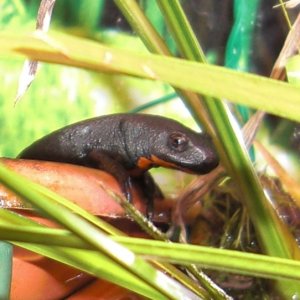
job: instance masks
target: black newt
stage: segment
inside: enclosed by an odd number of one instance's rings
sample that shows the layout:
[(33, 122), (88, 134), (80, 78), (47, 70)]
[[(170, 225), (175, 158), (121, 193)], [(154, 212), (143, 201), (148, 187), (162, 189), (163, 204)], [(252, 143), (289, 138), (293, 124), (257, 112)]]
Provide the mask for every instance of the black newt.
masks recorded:
[(200, 174), (208, 173), (218, 165), (219, 160), (210, 137), (206, 134), (195, 132), (174, 120), (158, 116), (143, 114), (113, 114), (86, 120), (67, 126), (39, 139), (19, 154), (18, 158), (62, 162), (92, 167), (103, 170), (114, 176), (119, 183), (126, 198), (130, 201), (132, 197), (131, 192), (132, 179), (137, 179), (141, 184), (147, 200), (151, 202), (155, 196), (161, 196), (161, 192), (147, 171), (151, 168), (161, 166), (180, 170), (191, 173)]

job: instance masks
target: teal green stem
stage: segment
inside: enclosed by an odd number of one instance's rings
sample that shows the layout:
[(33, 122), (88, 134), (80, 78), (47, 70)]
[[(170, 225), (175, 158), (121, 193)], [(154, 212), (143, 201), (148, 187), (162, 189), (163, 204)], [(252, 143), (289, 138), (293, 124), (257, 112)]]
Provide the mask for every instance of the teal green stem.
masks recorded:
[(11, 244), (3, 241), (0, 241), (0, 299), (9, 299), (10, 297), (11, 282), (12, 270), (12, 262), (13, 248)]
[[(248, 71), (251, 63), (251, 55), (253, 51), (253, 36), (257, 12), (259, 6), (260, 0), (234, 0), (234, 22), (227, 44), (225, 56), (225, 66), (230, 68), (239, 70), (244, 71)], [(238, 105), (238, 110), (241, 116), (243, 121), (246, 122), (249, 118), (249, 110), (246, 106)]]
[(170, 93), (172, 94), (168, 94), (159, 98), (146, 103), (135, 108), (129, 111), (132, 113), (136, 113), (147, 109), (157, 105), (162, 104), (174, 99), (179, 96), (175, 93)]
[(257, 13), (258, 7), (261, 0), (234, 0), (234, 23), (227, 43), (225, 61), (225, 65), (231, 68), (243, 71), (248, 71), (250, 63), (250, 56), (253, 51), (252, 45), (253, 41), (253, 35)]
[[(234, 0), (234, 22), (227, 44), (225, 58), (225, 66), (230, 68), (239, 70), (244, 71), (249, 71), (251, 60), (251, 55), (253, 51), (253, 36), (257, 12), (259, 6), (260, 0)], [(249, 108), (242, 105), (237, 105), (237, 109), (241, 117), (243, 124), (249, 119), (250, 112)], [(255, 155), (253, 147), (251, 147), (249, 153), (253, 161), (255, 159)]]

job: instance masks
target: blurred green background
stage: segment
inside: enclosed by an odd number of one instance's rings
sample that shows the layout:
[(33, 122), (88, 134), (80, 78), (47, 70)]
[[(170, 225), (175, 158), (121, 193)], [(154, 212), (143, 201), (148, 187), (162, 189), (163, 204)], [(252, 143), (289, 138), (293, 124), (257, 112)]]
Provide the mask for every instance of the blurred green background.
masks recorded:
[[(1, 111), (0, 128), (0, 156), (14, 157), (25, 147), (38, 138), (56, 129), (79, 120), (95, 116), (118, 112), (125, 112), (162, 96), (173, 92), (169, 86), (161, 83), (121, 76), (101, 74), (68, 67), (46, 64), (40, 64), (36, 78), (20, 102), (14, 105), (18, 84), (24, 61), (13, 57), (0, 57), (0, 75), (2, 79), (0, 83), (0, 105)], [(61, 0), (56, 3), (53, 12), (50, 30), (57, 30), (92, 39), (117, 47), (127, 48), (133, 51), (146, 51), (141, 41), (132, 34), (121, 15), (111, 1), (85, 1)], [(0, 30), (16, 32), (33, 32), (35, 28), (35, 21), (40, 1), (4, 0), (0, 2)], [(192, 120), (179, 99), (157, 106), (147, 112), (172, 116), (193, 124)], [(155, 23), (163, 34), (164, 24), (160, 16), (157, 12), (157, 8), (147, 7), (155, 19)]]

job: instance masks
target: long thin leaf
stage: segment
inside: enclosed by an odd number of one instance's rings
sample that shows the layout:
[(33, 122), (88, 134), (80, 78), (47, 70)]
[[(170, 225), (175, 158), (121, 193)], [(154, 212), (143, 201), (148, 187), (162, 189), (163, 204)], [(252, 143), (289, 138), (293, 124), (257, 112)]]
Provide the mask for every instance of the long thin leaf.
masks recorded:
[[(300, 281), (300, 262), (298, 261), (244, 252), (184, 244), (171, 243), (167, 243), (145, 239), (125, 237), (113, 237), (114, 240), (122, 244), (138, 254), (149, 258), (181, 264), (187, 265), (191, 263), (197, 263), (204, 267), (216, 270), (261, 277), (272, 279), (287, 279)], [(36, 226), (16, 226), (4, 224), (0, 224), (0, 235), (1, 239), (8, 240), (15, 242), (20, 242), (41, 244), (43, 243), (48, 246), (92, 250), (92, 247), (81, 239), (75, 236), (69, 231), (61, 229), (44, 228)], [(189, 253), (188, 257), (185, 253)]]
[(18, 194), (29, 201), (33, 205), (41, 210), (59, 223), (73, 232), (84, 240), (94, 248), (114, 262), (117, 266), (121, 267), (126, 271), (136, 276), (151, 287), (154, 287), (157, 291), (161, 292), (161, 299), (167, 298), (172, 299), (182, 299), (183, 295), (194, 299), (198, 299), (195, 294), (162, 272), (156, 269), (142, 258), (136, 256), (133, 252), (121, 245), (115, 242), (107, 235), (92, 224), (63, 206), (58, 204), (54, 205), (48, 198), (30, 188), (30, 181), (15, 173), (7, 169), (0, 164), (0, 181), (13, 190)]
[(0, 33), (0, 55), (19, 55), (28, 57), (32, 59), (54, 63), (80, 67), (97, 71), (130, 75), (148, 79), (165, 81), (175, 86), (221, 99), (228, 99), (236, 103), (242, 104), (280, 116), (298, 121), (300, 120), (299, 99), (300, 88), (284, 82), (280, 82), (260, 76), (249, 74), (227, 69), (222, 67), (187, 61), (183, 59), (164, 57), (158, 55), (133, 53), (128, 51), (107, 47), (93, 41), (61, 34), (53, 34), (45, 36), (34, 36)]
[[(118, 230), (106, 222), (97, 217), (90, 214), (86, 211), (77, 205), (69, 201), (63, 197), (44, 187), (32, 182), (29, 183), (30, 189), (42, 195), (47, 197), (55, 206), (57, 203), (71, 210), (76, 214), (82, 217), (98, 228), (111, 235), (126, 235), (119, 230)], [(167, 273), (187, 287), (192, 290), (202, 298), (207, 299), (206, 294), (202, 287), (201, 287), (180, 271), (173, 266), (169, 264), (165, 263), (161, 263), (153, 261), (152, 264)], [(14, 223), (16, 221), (15, 217), (5, 210), (0, 210), (0, 217), (1, 221), (12, 222)], [(102, 187), (101, 182), (99, 182), (99, 189)], [(133, 284), (128, 286), (133, 287)]]
[[(11, 232), (13, 237), (15, 233), (15, 240), (14, 244), (21, 247), (39, 254), (50, 258), (62, 263), (78, 269), (90, 275), (110, 281), (125, 288), (129, 288), (133, 291), (142, 295), (155, 299), (160, 299), (161, 294), (138, 278), (117, 265), (109, 258), (101, 253), (95, 253), (95, 250), (90, 256), (89, 253), (83, 252), (78, 253), (76, 250), (64, 247), (57, 247), (50, 242), (57, 237), (60, 244), (63, 239), (60, 235), (48, 233), (56, 229), (50, 229), (32, 220), (10, 211), (4, 209), (0, 209), (1, 225), (7, 228), (1, 233), (5, 235), (10, 233), (9, 227), (16, 228)], [(72, 238), (83, 245), (87, 246), (88, 244), (72, 234), (68, 232), (69, 236), (73, 237), (69, 240), (72, 244)], [(22, 232), (17, 233), (18, 228), (29, 229), (29, 231), (21, 233)], [(34, 240), (40, 243), (34, 244)]]

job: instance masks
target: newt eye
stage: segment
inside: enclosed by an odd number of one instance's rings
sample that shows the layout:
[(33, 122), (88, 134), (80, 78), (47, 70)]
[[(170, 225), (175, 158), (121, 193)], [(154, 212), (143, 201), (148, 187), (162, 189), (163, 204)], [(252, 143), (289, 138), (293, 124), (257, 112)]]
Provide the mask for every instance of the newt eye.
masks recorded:
[(170, 133), (169, 140), (169, 145), (175, 150), (180, 152), (185, 151), (188, 145), (188, 138), (184, 135), (178, 132), (176, 132), (171, 134)]

